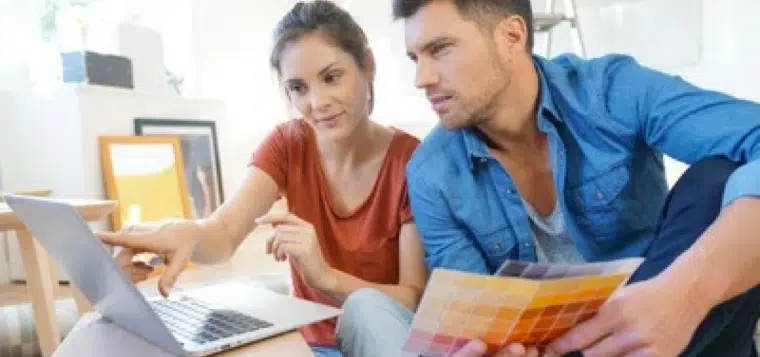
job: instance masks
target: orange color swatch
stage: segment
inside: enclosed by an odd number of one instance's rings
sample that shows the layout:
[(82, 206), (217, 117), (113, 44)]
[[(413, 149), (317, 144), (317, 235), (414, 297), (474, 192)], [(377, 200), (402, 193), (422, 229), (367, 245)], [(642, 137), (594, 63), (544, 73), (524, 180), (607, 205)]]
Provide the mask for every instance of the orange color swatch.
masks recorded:
[(432, 357), (449, 356), (473, 339), (480, 339), (488, 344), (490, 352), (494, 352), (511, 343), (520, 343), (530, 346), (544, 346), (576, 325), (592, 317), (615, 291), (625, 284), (642, 262), (641, 257), (608, 262), (573, 265), (526, 263), (510, 260), (506, 261), (494, 276), (488, 276), (442, 269), (434, 270), (412, 324), (412, 328), (404, 348), (406, 352)]

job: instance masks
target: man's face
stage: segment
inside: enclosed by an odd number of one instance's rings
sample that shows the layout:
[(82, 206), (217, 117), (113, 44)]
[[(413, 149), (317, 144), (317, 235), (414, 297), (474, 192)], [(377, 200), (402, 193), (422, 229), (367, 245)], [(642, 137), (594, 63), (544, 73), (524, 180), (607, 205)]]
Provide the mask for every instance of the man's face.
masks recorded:
[(426, 5), (405, 22), (405, 36), (408, 55), (416, 64), (415, 86), (425, 91), (428, 98), (439, 117), (443, 126), (450, 129), (461, 128), (479, 124), (489, 119), (498, 105), (501, 94), (505, 92), (510, 83), (511, 73), (509, 54), (501, 49), (492, 32), (462, 16), (451, 0), (437, 0)]

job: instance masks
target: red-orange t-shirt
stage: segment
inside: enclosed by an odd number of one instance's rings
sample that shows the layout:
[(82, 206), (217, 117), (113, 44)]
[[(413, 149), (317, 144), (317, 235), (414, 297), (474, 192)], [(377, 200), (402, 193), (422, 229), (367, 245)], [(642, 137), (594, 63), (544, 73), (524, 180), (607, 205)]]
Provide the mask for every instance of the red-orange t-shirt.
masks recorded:
[[(286, 197), (289, 211), (312, 224), (315, 228), (324, 258), (333, 267), (352, 275), (371, 282), (395, 285), (399, 280), (399, 232), (402, 225), (412, 220), (405, 176), (405, 167), (419, 142), (415, 137), (401, 131), (396, 130), (371, 193), (365, 202), (348, 215), (338, 215), (333, 208), (331, 194), (322, 170), (315, 132), (304, 120), (291, 120), (276, 127), (252, 156), (251, 164), (265, 171), (272, 177)], [(336, 346), (335, 330), (336, 318), (299, 328), (309, 345)], [(295, 296), (312, 301), (338, 307), (338, 302), (306, 284), (299, 274), (296, 267), (291, 264), (291, 273)]]

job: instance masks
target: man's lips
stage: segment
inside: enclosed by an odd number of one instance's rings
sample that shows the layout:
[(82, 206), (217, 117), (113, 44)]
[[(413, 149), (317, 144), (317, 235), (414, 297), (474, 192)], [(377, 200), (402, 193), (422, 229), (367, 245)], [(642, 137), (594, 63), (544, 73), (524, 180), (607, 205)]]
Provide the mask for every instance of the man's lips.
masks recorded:
[(432, 105), (435, 111), (439, 112), (444, 111), (450, 102), (452, 98), (452, 96), (446, 95), (431, 95), (433, 96), (428, 96), (428, 98)]

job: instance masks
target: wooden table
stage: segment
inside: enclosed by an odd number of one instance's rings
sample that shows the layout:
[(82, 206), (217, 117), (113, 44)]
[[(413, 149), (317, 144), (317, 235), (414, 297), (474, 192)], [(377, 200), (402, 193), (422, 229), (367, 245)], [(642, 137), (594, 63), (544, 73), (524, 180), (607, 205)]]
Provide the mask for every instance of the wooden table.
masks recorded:
[[(55, 312), (55, 292), (58, 285), (58, 278), (55, 273), (55, 264), (47, 253), (5, 203), (0, 202), (0, 231), (15, 231), (18, 241), (25, 273), (28, 293), (31, 300), (40, 348), (44, 356), (51, 356), (60, 343), (61, 337), (56, 321)], [(73, 205), (84, 219), (89, 222), (99, 221), (107, 216), (115, 205), (116, 201), (99, 200), (69, 199), (65, 201)], [(76, 287), (75, 297), (78, 308), (83, 312), (86, 308), (86, 301)]]

